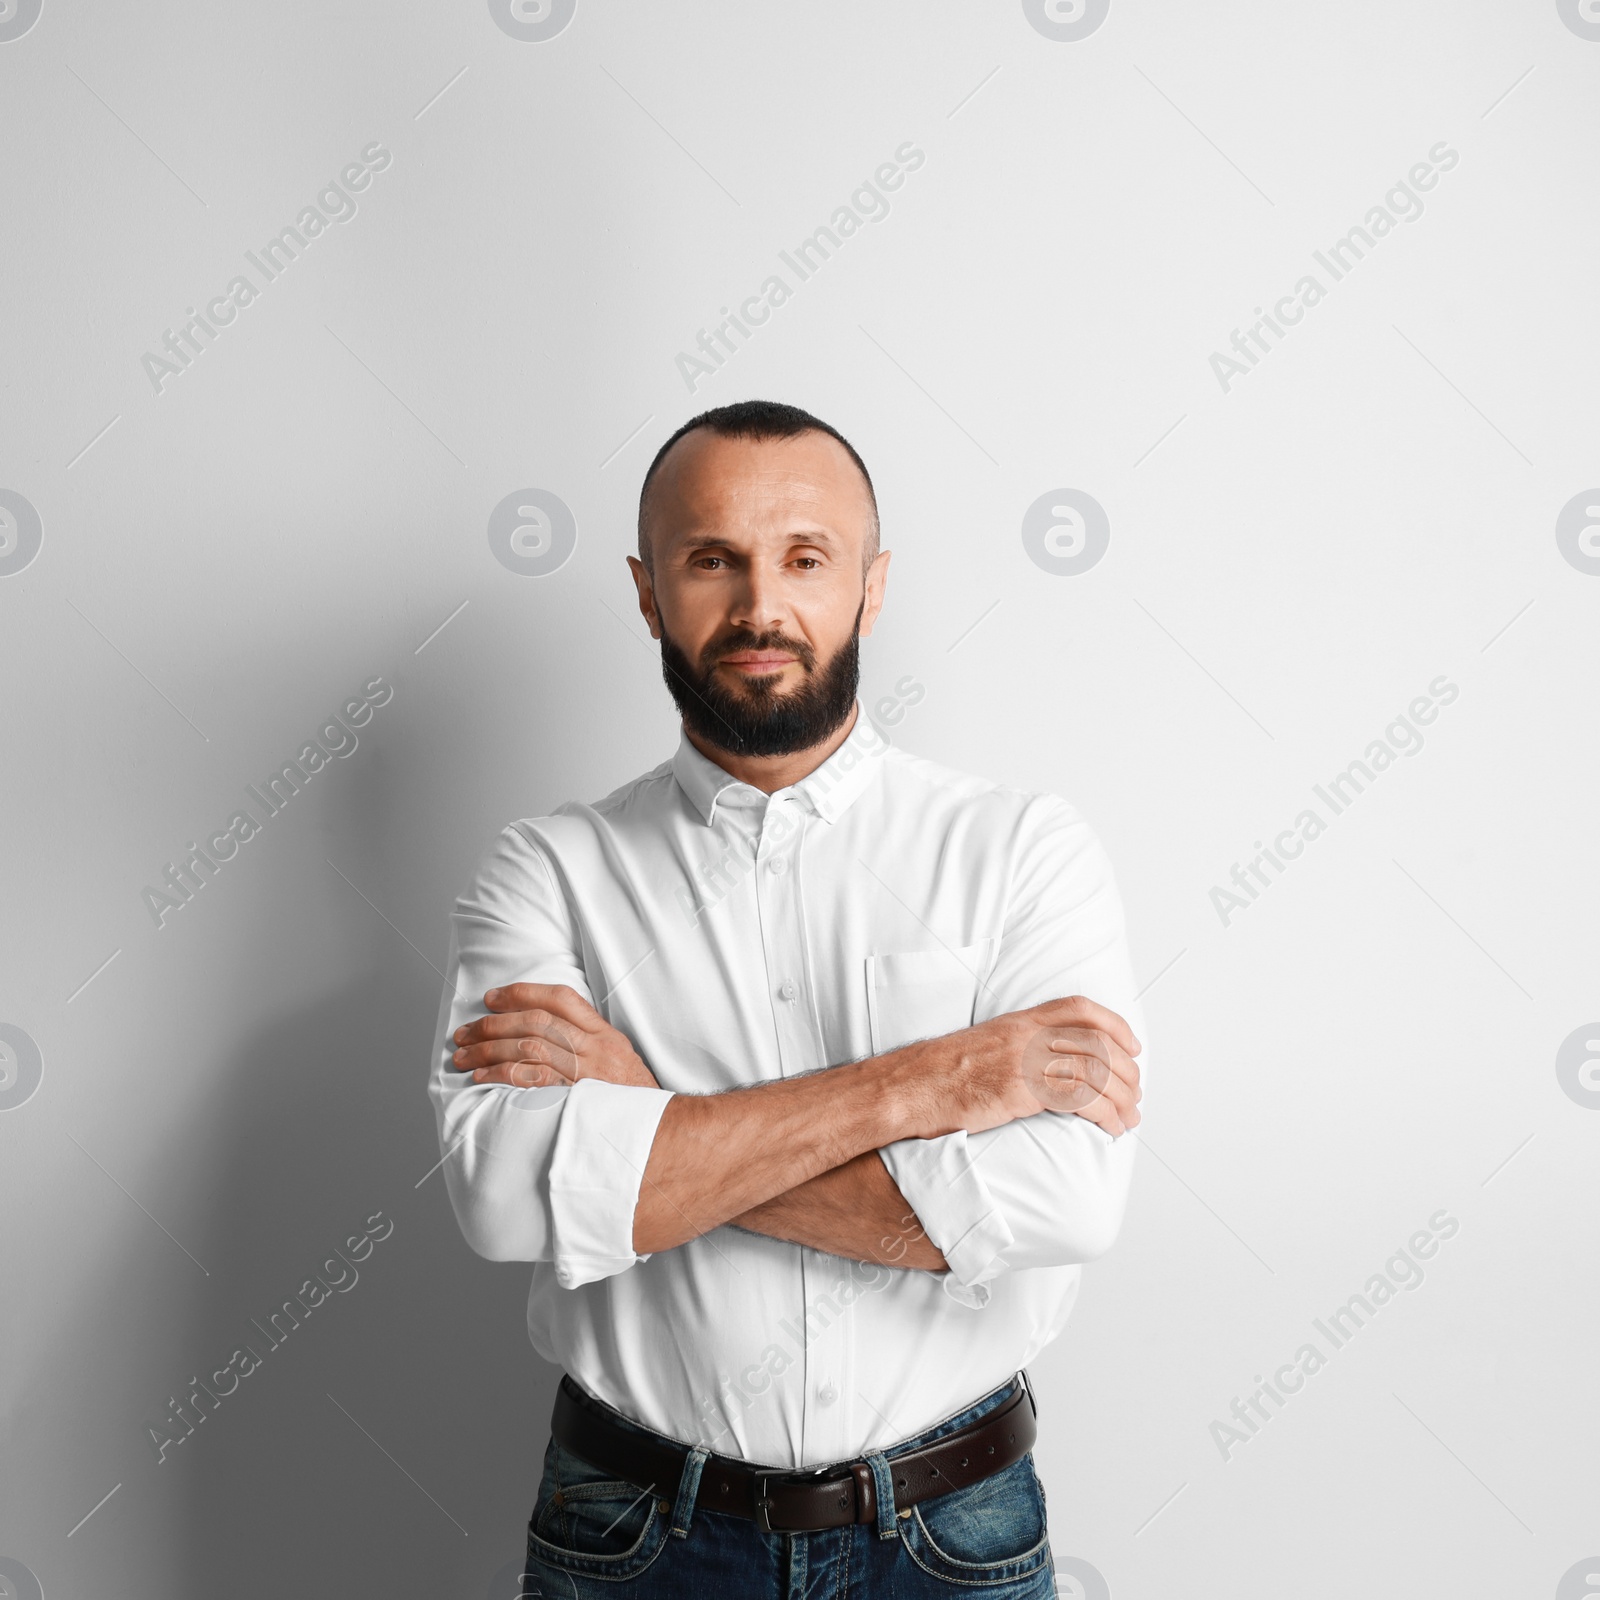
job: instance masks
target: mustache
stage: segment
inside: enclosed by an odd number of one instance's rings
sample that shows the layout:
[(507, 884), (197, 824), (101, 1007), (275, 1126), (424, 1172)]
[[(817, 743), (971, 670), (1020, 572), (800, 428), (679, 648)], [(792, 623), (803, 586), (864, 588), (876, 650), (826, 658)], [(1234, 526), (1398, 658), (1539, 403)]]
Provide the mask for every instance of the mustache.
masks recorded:
[(810, 672), (815, 666), (816, 654), (814, 649), (803, 641), (792, 639), (775, 630), (760, 632), (748, 629), (735, 629), (706, 645), (700, 653), (699, 665), (702, 672), (708, 672), (715, 668), (725, 656), (737, 652), (781, 651), (793, 655), (804, 670)]

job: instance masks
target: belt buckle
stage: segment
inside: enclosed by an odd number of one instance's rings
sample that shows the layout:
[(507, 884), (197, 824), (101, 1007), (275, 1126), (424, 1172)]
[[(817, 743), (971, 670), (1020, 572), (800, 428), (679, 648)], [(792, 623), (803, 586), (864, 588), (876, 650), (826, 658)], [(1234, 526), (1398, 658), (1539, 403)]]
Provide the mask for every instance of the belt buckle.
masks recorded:
[(764, 1533), (771, 1533), (775, 1531), (770, 1521), (769, 1511), (773, 1503), (769, 1496), (769, 1476), (765, 1473), (756, 1475), (755, 1484), (756, 1491), (754, 1504), (756, 1525)]

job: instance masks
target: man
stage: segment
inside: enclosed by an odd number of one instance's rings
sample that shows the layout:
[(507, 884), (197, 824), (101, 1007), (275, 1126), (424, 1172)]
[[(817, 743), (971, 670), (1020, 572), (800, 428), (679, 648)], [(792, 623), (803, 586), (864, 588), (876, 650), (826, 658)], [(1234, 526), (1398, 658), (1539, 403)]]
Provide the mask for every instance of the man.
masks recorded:
[(880, 614), (888, 566), (868, 472), (842, 435), (797, 408), (752, 401), (700, 415), (667, 440), (644, 479), (633, 579), (684, 727), (675, 757), (601, 801), (507, 827), (456, 908), (451, 972), (431, 1081), (450, 1195), (466, 1239), (486, 1258), (534, 1262), (527, 1323), (536, 1350), (565, 1369), (529, 1536), (526, 1593), (551, 1596), (1052, 1595), (1042, 1495), (1032, 1469), (1033, 1401), (1018, 1373), (1063, 1328), (1084, 1263), (1110, 1247), (1125, 1205), (1141, 1089), (1121, 908), (1106, 855), (1072, 807), (951, 771), (886, 746), (856, 705), (858, 643)]

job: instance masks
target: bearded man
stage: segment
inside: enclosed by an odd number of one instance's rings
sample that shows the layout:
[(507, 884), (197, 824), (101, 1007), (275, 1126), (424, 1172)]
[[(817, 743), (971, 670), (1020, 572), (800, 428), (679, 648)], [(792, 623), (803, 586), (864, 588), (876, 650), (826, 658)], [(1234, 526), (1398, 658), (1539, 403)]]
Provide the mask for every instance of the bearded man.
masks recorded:
[(454, 914), (450, 979), (430, 1079), (451, 1202), (467, 1241), (488, 1259), (533, 1262), (527, 1324), (534, 1349), (564, 1370), (529, 1533), (525, 1593), (567, 1597), (1044, 1596), (1055, 1593), (1043, 1498), (1032, 1464), (1036, 1409), (1022, 1369), (1064, 1328), (1086, 1263), (1110, 1248), (1125, 1208), (1141, 1094), (1136, 1012), (1119, 898), (1105, 851), (1072, 806), (947, 769), (886, 745), (856, 702), (859, 648), (883, 608), (890, 552), (880, 551), (877, 500), (863, 461), (837, 430), (793, 406), (750, 401), (698, 415), (664, 443), (644, 479), (632, 576), (683, 726), (675, 756), (602, 800), (511, 824), (488, 852)]

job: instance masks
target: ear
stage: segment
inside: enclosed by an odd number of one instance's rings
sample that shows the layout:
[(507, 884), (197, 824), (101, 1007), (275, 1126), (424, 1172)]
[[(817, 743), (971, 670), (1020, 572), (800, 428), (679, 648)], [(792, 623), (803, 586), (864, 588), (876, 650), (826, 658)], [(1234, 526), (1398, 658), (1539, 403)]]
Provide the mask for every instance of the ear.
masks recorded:
[(892, 552), (884, 549), (874, 559), (869, 566), (865, 578), (865, 596), (859, 632), (863, 637), (871, 635), (873, 625), (884, 603), (887, 573)]
[(652, 578), (642, 562), (635, 557), (629, 555), (626, 559), (636, 585), (640, 611), (647, 623), (652, 637), (658, 640), (662, 637)]

